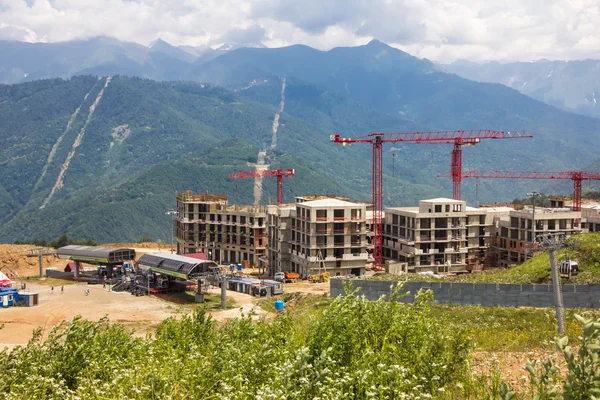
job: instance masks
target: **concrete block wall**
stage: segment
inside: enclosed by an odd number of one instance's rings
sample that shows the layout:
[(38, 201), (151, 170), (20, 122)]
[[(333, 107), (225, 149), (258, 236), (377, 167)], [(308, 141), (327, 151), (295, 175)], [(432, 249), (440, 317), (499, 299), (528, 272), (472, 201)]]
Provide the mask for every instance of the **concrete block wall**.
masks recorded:
[[(514, 307), (554, 307), (552, 286), (547, 284), (496, 284), (433, 282), (405, 282), (403, 292), (409, 292), (408, 296), (403, 297), (399, 302), (410, 303), (414, 302), (415, 294), (421, 289), (431, 289), (434, 294), (435, 301), (441, 304), (476, 305)], [(596, 284), (589, 285), (563, 285), (563, 299), (565, 308), (600, 308), (600, 285)], [(391, 281), (352, 280), (354, 288), (361, 288), (360, 294), (365, 296), (368, 300), (376, 300), (383, 296), (388, 300), (392, 289), (398, 282)], [(343, 283), (349, 281), (337, 279), (330, 279), (330, 296), (333, 298), (344, 294)]]

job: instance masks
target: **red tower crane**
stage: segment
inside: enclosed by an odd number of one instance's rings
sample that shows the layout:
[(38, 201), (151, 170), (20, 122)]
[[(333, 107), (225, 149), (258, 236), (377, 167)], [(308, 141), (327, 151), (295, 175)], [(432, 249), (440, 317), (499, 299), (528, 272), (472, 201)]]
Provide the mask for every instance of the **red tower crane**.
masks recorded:
[(383, 240), (381, 223), (383, 210), (382, 203), (382, 149), (383, 143), (394, 143), (401, 142), (423, 144), (455, 144), (452, 153), (451, 168), (453, 172), (454, 198), (460, 200), (460, 184), (462, 176), (462, 145), (473, 145), (479, 143), (481, 139), (500, 139), (533, 137), (525, 131), (463, 130), (456, 131), (397, 133), (374, 133), (356, 138), (343, 138), (340, 134), (330, 135), (330, 141), (343, 145), (349, 145), (353, 143), (370, 143), (373, 147), (373, 180), (372, 184), (373, 200), (374, 266), (378, 269), (383, 268), (383, 253), (382, 246)]
[[(461, 178), (506, 179), (544, 179), (567, 180), (572, 180), (574, 184), (573, 203), (573, 211), (581, 211), (582, 197), (582, 181), (600, 180), (600, 172), (572, 171), (550, 172), (527, 172), (497, 171), (464, 171)], [(450, 173), (439, 174), (439, 177), (447, 177), (453, 175)]]
[(277, 177), (277, 203), (280, 204), (283, 202), (283, 177), (290, 177), (294, 175), (294, 169), (290, 169), (284, 170), (280, 168), (275, 170), (255, 170), (241, 171), (236, 173), (232, 173), (228, 175), (228, 179), (252, 179), (258, 177)]

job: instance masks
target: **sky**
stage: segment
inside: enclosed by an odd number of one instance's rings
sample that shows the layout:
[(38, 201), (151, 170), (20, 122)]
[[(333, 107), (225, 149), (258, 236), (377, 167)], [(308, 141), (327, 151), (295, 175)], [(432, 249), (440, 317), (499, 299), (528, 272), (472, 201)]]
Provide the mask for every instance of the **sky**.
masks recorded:
[(121, 40), (147, 45), (159, 37), (174, 45), (208, 46), (215, 47), (223, 43), (252, 44), (260, 42), (270, 47), (280, 47), (299, 43), (323, 50), (339, 46), (354, 46), (364, 44), (375, 38), (416, 56), (439, 62), (451, 62), (457, 59), (477, 61), (497, 60), (503, 62), (536, 60), (542, 58), (568, 60), (592, 58), (600, 60), (600, 35), (596, 32), (600, 23), (600, 0), (279, 0), (0, 0), (0, 40), (17, 40), (33, 42), (56, 42), (100, 36), (111, 36)]

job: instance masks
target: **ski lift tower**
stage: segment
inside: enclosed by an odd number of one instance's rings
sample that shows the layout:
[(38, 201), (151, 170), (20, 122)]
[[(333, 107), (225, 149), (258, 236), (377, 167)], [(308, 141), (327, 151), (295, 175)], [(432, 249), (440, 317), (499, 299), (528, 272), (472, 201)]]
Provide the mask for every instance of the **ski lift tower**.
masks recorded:
[(27, 255), (27, 257), (38, 257), (39, 259), (39, 278), (42, 279), (43, 277), (43, 256), (54, 255), (55, 257), (56, 253), (55, 252), (48, 248), (37, 248), (30, 250)]
[(549, 251), (552, 277), (552, 282), (558, 331), (559, 335), (564, 333), (564, 309), (562, 291), (556, 257), (556, 251), (561, 249), (570, 248), (578, 248), (580, 243), (570, 242), (565, 233), (557, 233), (555, 234), (547, 234), (537, 235), (533, 244), (530, 250), (535, 252), (540, 251)]

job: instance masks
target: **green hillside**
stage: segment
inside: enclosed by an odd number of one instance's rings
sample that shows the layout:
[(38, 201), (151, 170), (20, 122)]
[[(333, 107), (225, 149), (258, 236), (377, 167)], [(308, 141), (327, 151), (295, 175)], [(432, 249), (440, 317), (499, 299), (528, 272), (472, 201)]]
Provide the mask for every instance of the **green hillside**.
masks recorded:
[[(193, 159), (176, 161), (165, 161), (113, 187), (87, 192), (82, 192), (67, 199), (58, 200), (42, 210), (36, 210), (13, 220), (0, 228), (0, 235), (18, 240), (36, 238), (50, 240), (66, 232), (72, 237), (95, 240), (101, 242), (136, 240), (143, 237), (168, 240), (170, 230), (170, 220), (165, 211), (175, 205), (175, 191), (192, 190), (196, 192), (208, 191), (227, 194), (231, 202), (252, 203), (252, 180), (241, 180), (236, 183), (226, 178), (230, 171), (247, 168), (247, 159), (255, 156), (258, 148), (242, 140), (224, 141), (222, 146)], [(307, 163), (293, 155), (283, 155), (276, 157), (275, 161), (295, 165), (296, 177), (286, 180), (284, 195), (286, 200), (291, 201), (293, 196), (307, 193), (309, 181), (316, 192), (324, 193), (338, 193), (352, 196), (357, 194), (347, 190), (327, 176), (314, 172)], [(274, 199), (276, 191), (274, 182), (265, 182), (264, 197)], [(298, 185), (291, 184), (297, 179)]]
[[(88, 76), (63, 80), (57, 79), (0, 87), (0, 119), (6, 122), (0, 126), (0, 240), (5, 242), (36, 239), (52, 239), (66, 232), (70, 237), (100, 241), (135, 240), (143, 236), (165, 239), (169, 237), (169, 222), (163, 211), (174, 206), (174, 191), (188, 190), (226, 193), (233, 202), (252, 202), (252, 181), (229, 182), (225, 177), (231, 172), (253, 168), (259, 149), (270, 147), (274, 107), (247, 100), (229, 91), (214, 86), (191, 83), (163, 83), (135, 78), (114, 77), (110, 80)], [(310, 193), (334, 193), (361, 199), (370, 199), (370, 150), (366, 147), (341, 148), (328, 142), (330, 131), (300, 113), (296, 116), (283, 113), (276, 149), (269, 149), (267, 159), (275, 167), (296, 168), (296, 176), (286, 180), (284, 193), (289, 202), (295, 196)], [(403, 190), (388, 190), (385, 198), (393, 205), (439, 193), (433, 171), (417, 171), (399, 164), (396, 169), (397, 176), (388, 183)], [(353, 114), (357, 104), (340, 102), (334, 116), (329, 117), (331, 126)], [(371, 123), (377, 124), (390, 118), (359, 106), (364, 112), (356, 115), (355, 121), (367, 120), (366, 115), (376, 116)], [(266, 179), (263, 203), (275, 198), (275, 181)], [(423, 185), (410, 186), (419, 175), (426, 179)], [(357, 131), (365, 127), (357, 123)]]
[[(388, 113), (358, 101), (350, 95), (292, 77), (271, 76), (267, 79), (230, 90), (210, 85), (185, 82), (159, 82), (138, 78), (81, 76), (67, 80), (53, 79), (0, 87), (0, 197), (0, 241), (52, 239), (64, 233), (71, 237), (101, 241), (135, 240), (142, 236), (166, 239), (169, 235), (169, 224), (162, 211), (174, 206), (174, 190), (185, 190), (225, 192), (234, 202), (252, 200), (252, 181), (238, 182), (237, 188), (225, 179), (228, 173), (252, 168), (259, 150), (267, 149), (267, 162), (276, 167), (295, 168), (298, 174), (284, 183), (286, 199), (309, 193), (337, 193), (364, 200), (371, 198), (371, 148), (367, 145), (341, 147), (329, 142), (329, 134), (340, 132), (345, 136), (359, 136), (372, 131), (410, 131), (431, 129), (429, 125), (408, 119), (406, 115)], [(448, 170), (451, 146), (397, 144), (384, 147), (384, 206), (414, 205), (422, 198), (450, 196), (450, 180), (435, 178), (439, 173)], [(515, 145), (489, 141), (464, 150), (464, 168), (533, 169), (562, 169), (577, 162), (578, 157), (570, 157), (568, 149), (558, 146), (542, 154), (529, 140), (515, 140)], [(532, 189), (532, 182), (479, 182), (479, 202), (509, 201)], [(279, 111), (284, 78), (286, 82), (284, 110), (280, 115), (275, 148), (271, 148), (274, 117)], [(274, 199), (275, 181), (266, 179), (263, 203)], [(463, 197), (472, 202), (475, 198), (474, 182), (464, 182)], [(572, 138), (572, 147), (582, 148), (577, 138)], [(421, 68), (410, 61), (404, 69)], [(541, 139), (541, 150), (551, 145)], [(545, 135), (555, 135), (549, 127)]]
[[(577, 260), (581, 271), (578, 275), (569, 279), (563, 279), (563, 284), (577, 284), (600, 283), (600, 233), (591, 233), (574, 236), (573, 241), (579, 243), (580, 247), (576, 249), (561, 250), (556, 253), (558, 263), (566, 257)], [(549, 253), (542, 253), (519, 265), (509, 269), (482, 274), (474, 274), (465, 278), (465, 281), (474, 282), (505, 283), (551, 283), (551, 273)]]

